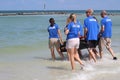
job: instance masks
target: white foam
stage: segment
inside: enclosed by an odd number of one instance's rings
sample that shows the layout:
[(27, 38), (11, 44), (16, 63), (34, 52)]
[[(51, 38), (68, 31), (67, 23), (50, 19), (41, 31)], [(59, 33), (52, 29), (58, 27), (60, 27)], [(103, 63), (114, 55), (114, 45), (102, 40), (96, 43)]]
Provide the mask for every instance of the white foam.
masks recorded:
[(86, 74), (77, 74), (77, 75), (71, 78), (70, 80), (88, 80), (88, 78)]
[(93, 71), (95, 69), (93, 67), (89, 65), (89, 66), (84, 67), (83, 70), (88, 71)]

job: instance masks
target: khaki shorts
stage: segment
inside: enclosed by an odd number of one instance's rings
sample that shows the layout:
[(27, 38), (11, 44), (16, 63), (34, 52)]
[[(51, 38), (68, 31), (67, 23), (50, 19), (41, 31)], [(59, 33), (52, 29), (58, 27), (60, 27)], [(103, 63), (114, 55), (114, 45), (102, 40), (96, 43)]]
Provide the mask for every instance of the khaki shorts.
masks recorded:
[(77, 50), (79, 47), (80, 42), (79, 38), (74, 38), (72, 39), (68, 39), (66, 45), (66, 49), (76, 48)]
[(106, 48), (110, 48), (111, 46), (111, 39), (109, 38), (105, 38), (101, 37), (99, 43), (99, 48), (102, 52), (104, 50), (102, 49), (105, 44)]
[(60, 48), (60, 42), (58, 38), (50, 38), (49, 41), (49, 48), (54, 48), (55, 45), (56, 48)]

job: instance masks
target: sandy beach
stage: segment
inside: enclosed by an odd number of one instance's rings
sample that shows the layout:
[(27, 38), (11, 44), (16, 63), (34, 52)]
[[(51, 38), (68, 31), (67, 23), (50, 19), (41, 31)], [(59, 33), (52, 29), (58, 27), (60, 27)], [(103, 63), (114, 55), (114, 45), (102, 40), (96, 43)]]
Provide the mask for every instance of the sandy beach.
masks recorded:
[[(62, 80), (87, 80), (105, 80), (109, 79), (110, 80), (115, 80), (119, 78), (120, 78), (120, 76), (118, 75), (120, 72), (120, 67), (119, 69), (120, 64), (120, 60), (115, 61), (111, 59), (109, 54), (105, 54), (103, 59), (102, 60), (98, 60), (98, 62), (96, 63), (88, 61), (83, 61), (85, 64), (85, 66), (82, 70), (81, 67), (76, 61), (76, 70), (73, 72), (71, 71), (70, 62), (65, 60), (66, 61), (59, 60), (59, 56), (57, 61), (52, 61), (51, 58), (40, 57), (42, 56), (38, 53), (40, 52), (29, 52), (29, 53), (13, 54), (11, 54), (11, 56), (7, 54), (4, 54), (0, 56), (0, 80), (42, 80)], [(116, 55), (118, 56), (119, 59), (120, 57), (120, 55)]]

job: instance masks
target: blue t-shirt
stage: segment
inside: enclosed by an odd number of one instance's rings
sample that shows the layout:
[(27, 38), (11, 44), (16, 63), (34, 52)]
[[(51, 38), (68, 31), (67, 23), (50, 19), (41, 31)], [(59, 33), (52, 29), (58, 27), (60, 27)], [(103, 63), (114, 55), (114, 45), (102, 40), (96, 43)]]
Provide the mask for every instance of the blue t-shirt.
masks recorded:
[(78, 33), (82, 30), (80, 30), (82, 26), (81, 27), (80, 22), (77, 21), (77, 23), (71, 22), (68, 24), (67, 28), (69, 31), (68, 35), (67, 36), (67, 40), (70, 39), (75, 38), (79, 38), (79, 37)]
[(106, 16), (107, 17), (104, 17), (101, 21), (101, 26), (104, 26), (104, 32), (102, 33), (102, 37), (109, 38), (111, 38), (112, 34), (112, 23), (111, 19)]
[(59, 26), (56, 24), (52, 25), (54, 26), (48, 26), (49, 38), (49, 39), (52, 38), (59, 38), (58, 33)]
[(87, 17), (84, 21), (84, 28), (87, 28), (88, 32), (87, 30), (87, 35), (85, 36), (87, 36), (86, 40), (97, 40), (98, 39), (99, 27), (97, 20), (91, 16), (89, 17)]

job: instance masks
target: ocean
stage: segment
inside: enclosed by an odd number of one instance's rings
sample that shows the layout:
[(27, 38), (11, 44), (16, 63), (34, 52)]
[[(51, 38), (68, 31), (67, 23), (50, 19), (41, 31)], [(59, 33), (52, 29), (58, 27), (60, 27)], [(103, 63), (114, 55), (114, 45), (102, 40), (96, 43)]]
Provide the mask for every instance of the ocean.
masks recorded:
[[(74, 72), (71, 71), (71, 66), (69, 61), (65, 60), (60, 60), (60, 59), (59, 55), (55, 52), (57, 60), (56, 61), (52, 61), (50, 51), (48, 47), (48, 35), (47, 28), (49, 24), (49, 18), (53, 17), (54, 18), (56, 23), (59, 25), (62, 35), (64, 42), (66, 39), (66, 35), (64, 35), (64, 28), (66, 24), (66, 18), (70, 15), (68, 14), (53, 14), (51, 15), (26, 15), (6, 16), (0, 16), (0, 80), (117, 80), (120, 78), (119, 73), (120, 75), (120, 59), (119, 61), (120, 55), (120, 27), (120, 16), (118, 15), (112, 15), (108, 16), (112, 19), (113, 25), (113, 26), (112, 47), (115, 53), (115, 55), (119, 58), (116, 61), (112, 60), (112, 57), (109, 52), (105, 49), (104, 50), (103, 59), (98, 59), (96, 63), (87, 59), (87, 58), (82, 60), (85, 65), (85, 66), (82, 70), (80, 65), (76, 62), (76, 68)], [(83, 24), (83, 22), (86, 17), (84, 13), (77, 15), (77, 19)], [(81, 51), (83, 55), (87, 55), (88, 51), (86, 49)], [(98, 15), (96, 16), (100, 24), (101, 17)], [(66, 56), (66, 52), (64, 52), (65, 57)]]

